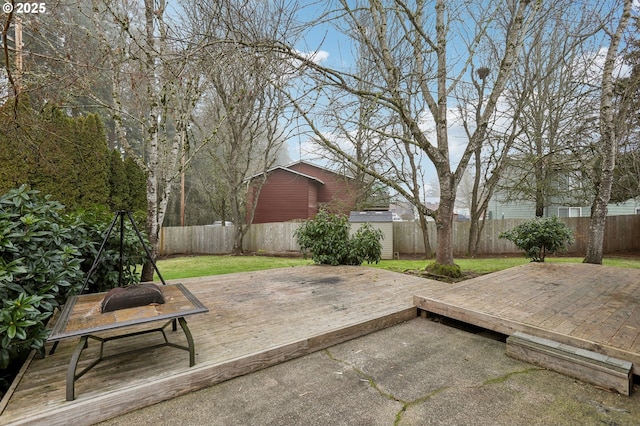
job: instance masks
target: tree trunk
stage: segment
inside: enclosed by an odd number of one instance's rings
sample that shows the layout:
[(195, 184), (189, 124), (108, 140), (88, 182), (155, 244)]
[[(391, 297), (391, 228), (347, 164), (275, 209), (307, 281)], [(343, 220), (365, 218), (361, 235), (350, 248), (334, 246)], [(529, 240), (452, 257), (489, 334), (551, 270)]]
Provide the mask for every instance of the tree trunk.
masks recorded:
[(583, 263), (602, 264), (603, 252), (604, 233), (606, 222), (608, 200), (606, 203), (603, 197), (596, 197), (592, 205), (591, 216), (589, 226), (589, 232), (587, 252)]
[(428, 231), (428, 226), (427, 217), (423, 213), (419, 213), (419, 217), (420, 225), (422, 231), (423, 243), (425, 251), (425, 259), (429, 259), (433, 257), (433, 253), (431, 248), (429, 236)]
[(470, 223), (469, 238), (467, 250), (467, 255), (474, 257), (477, 253), (477, 245), (478, 247), (480, 229), (479, 224), (479, 213), (472, 210), (470, 217)]
[(456, 194), (456, 188), (451, 175), (446, 175), (445, 178), (440, 180), (440, 202), (435, 220), (436, 222), (437, 242), (436, 263), (447, 265), (454, 265), (453, 244), (453, 219), (454, 205)]
[(243, 239), (246, 232), (244, 229), (246, 225), (240, 224), (236, 224), (234, 234), (234, 242), (232, 250), (232, 255), (237, 256), (242, 255), (243, 251)]
[(611, 41), (607, 53), (603, 70), (600, 112), (601, 142), (601, 151), (600, 155), (601, 161), (597, 161), (596, 164), (601, 164), (601, 169), (595, 171), (596, 181), (596, 194), (592, 207), (587, 251), (584, 263), (602, 264), (604, 235), (604, 231), (606, 223), (607, 209), (611, 194), (616, 155), (618, 148), (615, 126), (613, 100), (614, 92), (613, 75), (619, 44), (629, 20), (633, 0), (625, 0), (622, 15), (615, 33), (611, 34)]
[[(156, 60), (156, 49), (154, 17), (154, 5), (152, 0), (145, 0), (145, 28), (146, 56), (144, 64), (147, 73), (152, 76), (147, 89), (147, 98), (150, 108), (147, 120), (145, 124), (149, 146), (148, 150), (147, 175), (147, 231), (152, 255), (156, 260), (159, 231), (158, 216), (158, 161), (159, 127), (158, 123), (159, 111), (159, 106), (157, 102), (159, 72)], [(143, 268), (141, 282), (153, 281), (153, 268), (148, 261)]]
[(545, 209), (544, 196), (541, 190), (540, 189), (536, 189), (535, 204), (535, 216), (540, 218), (544, 216), (544, 207)]
[[(469, 238), (467, 250), (467, 254), (471, 256), (475, 256), (479, 237), (479, 228), (478, 223), (481, 215), (480, 200), (480, 185), (482, 169), (481, 146), (479, 146), (474, 153), (475, 169), (470, 212), (470, 223)], [(484, 89), (484, 79), (481, 87), (480, 85), (479, 96), (480, 100), (476, 112), (476, 124), (479, 120), (479, 112), (481, 108)]]

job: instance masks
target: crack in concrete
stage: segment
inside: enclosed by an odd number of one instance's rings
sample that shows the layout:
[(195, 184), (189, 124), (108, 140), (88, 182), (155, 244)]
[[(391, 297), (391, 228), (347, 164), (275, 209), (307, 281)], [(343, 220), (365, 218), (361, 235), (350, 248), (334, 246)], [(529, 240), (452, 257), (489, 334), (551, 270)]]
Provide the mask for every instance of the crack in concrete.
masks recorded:
[(527, 374), (531, 372), (547, 370), (545, 368), (539, 367), (531, 367), (521, 370), (513, 371), (497, 377), (485, 380), (483, 383), (478, 386), (474, 387), (478, 388), (482, 387), (496, 383), (501, 383), (507, 380), (512, 376), (522, 374)]
[(402, 406), (396, 415), (394, 425), (398, 425), (404, 412), (412, 406), (426, 401), (432, 397), (450, 388), (449, 386), (440, 388), (420, 397), (410, 401), (403, 400), (381, 389), (380, 387), (373, 377), (358, 368), (352, 364), (348, 362), (337, 358), (331, 353), (329, 349), (325, 349), (325, 353), (331, 360), (347, 366), (365, 381), (377, 392), (383, 397), (390, 400), (400, 403)]
[[(324, 351), (328, 358), (336, 362), (348, 367), (361, 377), (361, 380), (365, 381), (380, 395), (385, 398), (403, 404), (395, 417), (394, 426), (398, 425), (402, 419), (404, 413), (411, 407), (427, 401), (433, 397), (451, 388), (451, 386), (445, 386), (434, 390), (418, 398), (408, 401), (399, 398), (390, 393), (383, 390), (371, 375), (366, 373), (351, 363), (347, 361), (339, 359), (333, 355), (329, 349), (325, 349)], [(528, 374), (533, 372), (546, 370), (540, 367), (531, 367), (522, 370), (512, 371), (497, 377), (488, 379), (476, 386), (470, 386), (466, 388), (480, 388), (498, 383), (502, 383), (508, 380), (511, 376), (522, 374)]]

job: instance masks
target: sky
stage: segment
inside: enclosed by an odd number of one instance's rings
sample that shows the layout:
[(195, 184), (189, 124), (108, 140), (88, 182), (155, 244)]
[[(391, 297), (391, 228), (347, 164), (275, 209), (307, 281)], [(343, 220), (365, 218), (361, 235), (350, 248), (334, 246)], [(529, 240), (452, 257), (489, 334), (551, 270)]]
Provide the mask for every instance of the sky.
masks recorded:
[[(345, 35), (333, 28), (328, 24), (309, 29), (305, 36), (295, 47), (300, 51), (314, 58), (324, 66), (340, 69), (354, 67), (354, 58), (351, 51), (351, 42)], [(453, 164), (457, 164), (465, 148), (467, 139), (463, 127), (455, 124), (456, 113), (452, 108), (448, 117), (450, 127), (449, 131), (450, 151)], [(303, 136), (289, 142), (289, 156), (294, 162), (301, 159), (311, 161), (320, 162), (317, 158), (318, 147), (308, 136)], [(325, 2), (313, 2), (302, 9), (300, 20), (311, 20), (323, 15), (326, 6)], [(422, 168), (427, 171), (424, 185), (432, 188), (437, 185), (437, 176), (434, 168), (430, 161), (426, 160)], [(435, 141), (435, 132), (429, 130), (434, 128), (433, 120), (424, 122), (425, 130), (429, 135), (430, 139)]]
[[(326, 26), (311, 29), (303, 40), (296, 45), (297, 49), (303, 52), (313, 53), (316, 60), (326, 66), (334, 68), (344, 68), (353, 65), (353, 60), (348, 39), (333, 28)], [(451, 101), (448, 116), (450, 152), (450, 156), (452, 163), (452, 169), (456, 166), (466, 146), (467, 138), (462, 126), (457, 118), (454, 102)], [(295, 161), (299, 159), (313, 160), (317, 147), (308, 138), (304, 136), (289, 143), (289, 157)], [(320, 16), (324, 7), (324, 2), (318, 2), (303, 9), (300, 19), (307, 19)], [(428, 170), (424, 185), (431, 186), (438, 180), (433, 166), (428, 160), (424, 165), (424, 169)], [(424, 124), (425, 131), (435, 142), (435, 135), (429, 130), (434, 128), (432, 120), (427, 120)], [(635, 0), (637, 12), (640, 6), (640, 0)], [(594, 59), (594, 64), (598, 63), (598, 59)]]

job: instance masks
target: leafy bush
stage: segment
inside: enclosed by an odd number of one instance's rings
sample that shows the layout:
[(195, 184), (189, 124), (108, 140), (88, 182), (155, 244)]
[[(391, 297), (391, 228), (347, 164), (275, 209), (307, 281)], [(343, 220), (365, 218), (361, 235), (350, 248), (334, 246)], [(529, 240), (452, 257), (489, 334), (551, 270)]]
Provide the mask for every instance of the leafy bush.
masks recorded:
[(545, 256), (560, 251), (566, 250), (567, 246), (573, 243), (574, 239), (571, 229), (567, 227), (564, 223), (560, 222), (557, 217), (551, 217), (549, 218), (537, 218), (523, 223), (506, 232), (500, 233), (499, 238), (506, 239), (513, 242), (519, 249), (524, 250), (526, 256), (530, 258), (532, 262), (544, 262)]
[[(97, 210), (70, 215), (63, 215), (64, 206), (24, 186), (0, 196), (0, 370), (11, 370), (33, 349), (42, 350), (49, 332), (44, 328), (55, 308), (64, 304), (69, 296), (80, 291), (86, 273), (91, 266), (113, 216), (110, 212)], [(119, 252), (119, 227), (115, 226), (86, 291), (102, 291), (118, 285)], [(130, 227), (125, 227), (123, 266), (123, 286), (137, 281), (136, 268), (142, 261), (144, 252), (137, 236)]]
[(368, 263), (377, 263), (381, 260), (382, 246), (381, 241), (384, 237), (383, 233), (380, 229), (376, 229), (369, 223), (364, 223), (354, 234), (348, 241), (348, 252), (346, 264), (357, 265), (361, 265), (365, 260)]
[(50, 317), (55, 307), (64, 303), (67, 297), (81, 288), (83, 274), (79, 249), (75, 243), (78, 232), (82, 233), (82, 227), (76, 222), (71, 222), (61, 215), (62, 205), (45, 197), (39, 196), (37, 191), (28, 190), (24, 185), (0, 197), (0, 329), (3, 337), (0, 342), (0, 369), (4, 369), (12, 359), (19, 357), (30, 350), (43, 347), (46, 336), (44, 321)]
[(346, 216), (329, 214), (327, 211), (321, 210), (314, 219), (306, 221), (294, 234), (305, 258), (310, 253), (314, 262), (319, 264), (340, 265), (338, 264), (359, 265), (365, 260), (369, 263), (380, 261), (382, 246), (380, 242), (383, 236), (382, 231), (374, 229), (370, 224), (366, 224), (356, 231), (353, 237), (349, 238), (349, 231), (350, 225)]

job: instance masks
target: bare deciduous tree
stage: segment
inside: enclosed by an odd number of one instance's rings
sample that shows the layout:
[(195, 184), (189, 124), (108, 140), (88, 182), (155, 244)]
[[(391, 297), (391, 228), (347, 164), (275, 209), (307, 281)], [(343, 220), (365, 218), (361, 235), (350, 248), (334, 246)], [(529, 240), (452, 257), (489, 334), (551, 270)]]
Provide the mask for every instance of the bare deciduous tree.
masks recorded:
[[(174, 181), (180, 176), (182, 167), (189, 162), (184, 158), (188, 154), (187, 135), (192, 113), (201, 95), (200, 77), (191, 65), (192, 45), (185, 42), (185, 38), (180, 29), (168, 16), (166, 0), (145, 0), (143, 4), (113, 1), (94, 0), (90, 10), (82, 9), (91, 18), (93, 26), (91, 34), (97, 38), (102, 54), (109, 59), (108, 66), (111, 78), (111, 98), (108, 103), (97, 97), (93, 99), (109, 110), (115, 124), (115, 131), (118, 143), (144, 169), (147, 179), (147, 231), (153, 257), (157, 256), (160, 229), (164, 220)], [(146, 265), (143, 271), (143, 280), (153, 280), (153, 269)], [(138, 138), (128, 132), (133, 127), (139, 131)]]
[[(525, 60), (516, 72), (519, 78), (514, 80), (513, 90), (507, 92), (512, 106), (520, 115), (518, 124), (522, 130), (522, 135), (515, 143), (510, 156), (508, 169), (501, 183), (502, 195), (507, 201), (531, 201), (535, 203), (535, 215), (542, 217), (550, 203), (581, 204), (591, 196), (578, 185), (583, 181), (584, 161), (590, 161), (590, 156), (586, 155), (592, 143), (595, 92), (590, 75), (590, 63), (593, 59), (592, 43), (586, 43), (601, 26), (598, 11), (581, 9), (560, 3), (553, 6), (545, 25), (537, 28), (533, 35), (535, 42), (526, 53)], [(568, 18), (567, 9), (574, 12)], [(573, 181), (573, 186), (566, 181)]]
[(602, 264), (604, 233), (606, 223), (607, 209), (611, 194), (618, 142), (616, 131), (616, 112), (613, 105), (614, 93), (614, 75), (618, 54), (619, 45), (631, 17), (633, 0), (624, 0), (619, 20), (614, 30), (607, 30), (607, 34), (610, 40), (603, 66), (599, 121), (600, 127), (600, 142), (596, 156), (596, 161), (592, 176), (595, 192), (595, 196), (592, 206), (587, 251), (584, 263)]
[[(550, 202), (563, 199), (584, 200), (575, 188), (569, 189), (563, 183), (570, 176), (574, 182), (582, 182), (578, 177), (583, 165), (583, 152), (589, 144), (589, 128), (584, 124), (593, 112), (589, 107), (592, 103), (593, 91), (588, 84), (587, 72), (589, 68), (581, 60), (583, 44), (600, 28), (599, 11), (563, 0), (542, 5), (535, 24), (531, 28), (514, 72), (514, 77), (508, 84), (501, 98), (501, 107), (496, 112), (484, 147), (478, 146), (473, 156), (474, 177), (470, 208), (471, 221), (468, 252), (473, 255), (477, 247), (489, 202), (497, 189), (501, 199), (508, 201), (534, 201), (536, 216), (542, 216)], [(491, 69), (486, 66), (477, 69), (477, 78), (472, 78), (473, 90), (461, 99), (461, 113), (466, 133), (469, 137), (476, 123), (483, 104), (486, 79), (491, 77)], [(490, 44), (487, 64), (495, 63), (495, 48)]]
[[(513, 69), (537, 4), (526, 0), (494, 4), (471, 2), (421, 1), (413, 2), (372, 0), (368, 2), (339, 1), (334, 15), (350, 30), (345, 34), (354, 44), (362, 47), (376, 72), (376, 78), (369, 78), (347, 70), (327, 67), (309, 60), (292, 49), (288, 52), (313, 71), (314, 81), (298, 90), (305, 95), (294, 100), (297, 108), (314, 130), (323, 146), (390, 187), (414, 204), (420, 213), (435, 218), (437, 233), (436, 263), (453, 265), (452, 223), (457, 186), (476, 148), (486, 140), (487, 126)], [(330, 88), (374, 104), (384, 110), (390, 125), (375, 129), (379, 138), (386, 142), (387, 164), (406, 173), (410, 179), (416, 179), (416, 187), (410, 190), (404, 182), (397, 180), (397, 174), (387, 175), (384, 170), (369, 168), (325, 132), (321, 123), (315, 123), (313, 112), (327, 102), (322, 97)], [(489, 36), (501, 49), (493, 83), (487, 95), (477, 123), (460, 158), (452, 158), (452, 147), (449, 137), (449, 98), (466, 73), (480, 43)], [(417, 174), (427, 166), (422, 161), (422, 156), (429, 159), (436, 169), (440, 191), (440, 203), (437, 210), (428, 209), (424, 198), (419, 198), (416, 189), (424, 185)], [(492, 24), (498, 14), (507, 18), (506, 29)], [(404, 166), (413, 163), (413, 168)]]
[[(260, 189), (265, 180), (267, 171), (276, 164), (292, 129), (285, 113), (288, 106), (283, 95), (287, 81), (286, 71), (288, 64), (282, 56), (268, 51), (257, 51), (248, 46), (270, 39), (286, 36), (292, 38), (294, 34), (290, 27), (296, 7), (283, 1), (271, 2), (223, 0), (202, 1), (190, 11), (190, 26), (193, 37), (201, 47), (200, 71), (207, 90), (206, 119), (221, 124), (205, 138), (210, 140), (209, 151), (214, 167), (210, 174), (215, 174), (235, 228), (233, 254), (242, 253), (242, 241), (252, 222)], [(255, 194), (248, 198), (249, 188)], [(252, 203), (247, 205), (247, 198)]]

